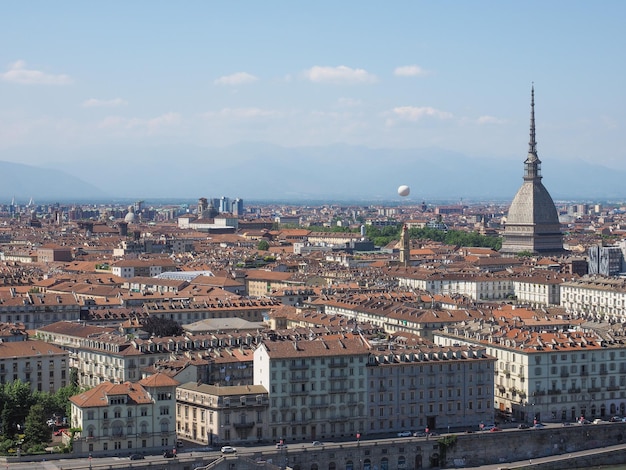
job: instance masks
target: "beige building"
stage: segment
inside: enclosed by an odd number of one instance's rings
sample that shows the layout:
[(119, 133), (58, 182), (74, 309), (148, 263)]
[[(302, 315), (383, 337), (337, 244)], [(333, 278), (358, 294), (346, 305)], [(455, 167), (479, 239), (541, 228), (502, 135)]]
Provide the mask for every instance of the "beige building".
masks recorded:
[(179, 437), (198, 443), (214, 446), (230, 443), (263, 441), (267, 435), (269, 398), (267, 391), (264, 386), (255, 385), (233, 386), (218, 386), (189, 382), (178, 387), (176, 393), (176, 429)]
[(367, 393), (366, 366), (369, 354), (369, 346), (359, 335), (330, 335), (312, 340), (267, 340), (261, 343), (254, 353), (254, 384), (263, 386), (268, 390), (270, 399), (268, 432), (264, 438), (277, 441), (283, 439), (289, 442), (308, 440), (323, 440), (353, 436), (366, 428), (367, 410)]
[(71, 427), (83, 429), (75, 438), (73, 445), (75, 453), (116, 454), (126, 455), (134, 453), (152, 453), (166, 449), (173, 448), (176, 444), (175, 419), (175, 392), (178, 382), (163, 374), (155, 374), (136, 383), (129, 382), (118, 384), (104, 382), (78, 395), (70, 397), (71, 407)]
[(69, 356), (68, 352), (58, 347), (40, 340), (26, 340), (28, 341), (0, 342), (0, 384), (4, 384), (19, 380), (30, 385), (32, 391), (47, 392), (53, 393), (69, 384)]
[(626, 319), (626, 281), (622, 278), (615, 278), (599, 276), (586, 276), (577, 280), (570, 280), (561, 284), (561, 305), (570, 313), (582, 316), (590, 316), (607, 321), (622, 322)]
[(601, 418), (626, 414), (626, 348), (618, 342), (611, 343), (589, 330), (533, 330), (490, 325), (483, 329), (473, 328), (474, 321), (459, 325), (446, 327), (434, 340), (445, 347), (454, 344), (469, 344), (485, 347), (488, 354), (497, 359), (497, 367), (494, 371), (494, 407), (521, 420), (530, 422), (534, 419), (556, 422), (571, 422), (582, 416), (588, 419)]

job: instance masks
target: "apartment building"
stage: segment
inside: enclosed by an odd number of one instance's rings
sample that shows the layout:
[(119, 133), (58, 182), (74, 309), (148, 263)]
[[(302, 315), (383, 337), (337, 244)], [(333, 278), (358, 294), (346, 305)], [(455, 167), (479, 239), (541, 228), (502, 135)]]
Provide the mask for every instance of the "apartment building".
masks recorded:
[(126, 455), (139, 452), (152, 453), (176, 446), (175, 416), (176, 388), (180, 383), (163, 374), (155, 374), (136, 383), (127, 382), (118, 384), (107, 381), (77, 395), (70, 397), (71, 407), (71, 426), (82, 430), (73, 440), (74, 452), (78, 453), (109, 454)]
[(266, 439), (291, 442), (306, 440), (322, 440), (352, 436), (366, 428), (367, 412), (367, 391), (366, 368), (369, 352), (369, 344), (357, 335), (331, 335), (310, 340), (265, 340), (256, 348), (254, 355), (254, 384), (265, 387), (269, 393), (269, 423)]
[(189, 382), (178, 387), (176, 391), (176, 428), (178, 437), (187, 439), (200, 444), (216, 446), (233, 442), (256, 442), (266, 439), (267, 433), (269, 400), (267, 391), (264, 386), (256, 385), (232, 386), (223, 386)]
[(21, 294), (12, 288), (7, 291), (0, 293), (0, 322), (13, 323), (23, 323), (27, 329), (34, 329), (55, 322), (63, 320), (78, 320), (80, 317), (80, 305), (73, 294), (33, 293), (33, 292)]
[(261, 322), (273, 307), (280, 305), (277, 300), (269, 299), (253, 300), (236, 297), (223, 299), (218, 297), (200, 299), (196, 301), (188, 299), (172, 299), (166, 302), (153, 301), (144, 303), (143, 308), (146, 313), (153, 316), (174, 320), (182, 324), (194, 323), (201, 320), (238, 317), (251, 322)]
[(476, 429), (479, 423), (490, 423), (494, 421), (493, 391), (495, 359), (487, 354), (485, 346), (453, 346), (441, 347), (430, 344), (423, 344), (413, 348), (385, 347), (381, 342), (370, 354), (366, 368), (368, 387), (367, 418), (365, 431), (369, 433), (388, 433), (407, 430), (423, 430), (427, 428), (432, 430), (465, 429)]
[(160, 258), (156, 259), (149, 259), (145, 260), (141, 259), (132, 259), (116, 261), (111, 266), (111, 273), (122, 278), (129, 279), (136, 277), (153, 277), (165, 272), (172, 271), (176, 271), (177, 267), (175, 262), (168, 258)]
[(254, 297), (263, 297), (275, 290), (281, 290), (287, 288), (303, 288), (305, 284), (304, 280), (293, 273), (285, 272), (261, 270), (248, 270), (245, 280), (247, 295)]
[(561, 304), (568, 312), (583, 316), (592, 316), (608, 321), (622, 322), (626, 320), (626, 280), (619, 278), (613, 278), (601, 276), (585, 276), (579, 279), (566, 281), (561, 284)]
[(496, 358), (497, 366), (494, 372), (494, 403), (496, 409), (508, 413), (523, 421), (541, 420), (555, 422), (575, 421), (580, 416), (587, 418), (607, 418), (616, 414), (626, 415), (626, 346), (617, 341), (606, 341), (593, 331), (578, 329), (533, 330), (529, 328), (518, 328), (505, 325), (479, 325), (477, 321), (446, 327), (440, 334), (435, 335), (435, 341), (441, 345), (462, 344), (486, 347), (487, 354)]
[(32, 391), (47, 392), (53, 393), (69, 384), (69, 357), (68, 352), (56, 346), (40, 340), (29, 340), (10, 342), (0, 341), (0, 384), (4, 384), (19, 380), (30, 385)]
[(400, 286), (427, 291), (433, 295), (464, 295), (476, 301), (494, 301), (512, 299), (538, 306), (559, 305), (561, 300), (560, 286), (563, 281), (557, 274), (550, 272), (541, 273), (537, 272), (521, 273), (460, 273), (434, 272), (422, 269), (389, 272), (397, 279)]

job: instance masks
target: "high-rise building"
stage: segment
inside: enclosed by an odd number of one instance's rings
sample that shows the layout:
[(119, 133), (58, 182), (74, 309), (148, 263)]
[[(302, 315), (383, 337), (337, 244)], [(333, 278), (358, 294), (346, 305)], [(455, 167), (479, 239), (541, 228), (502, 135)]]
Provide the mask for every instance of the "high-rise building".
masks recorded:
[(531, 92), (531, 109), (530, 138), (528, 155), (524, 163), (524, 181), (511, 203), (505, 225), (504, 236), (501, 252), (512, 254), (523, 252), (528, 252), (538, 254), (555, 254), (564, 252), (562, 235), (557, 211), (553, 200), (541, 181), (541, 162), (537, 154), (537, 148), (535, 136), (534, 87)]

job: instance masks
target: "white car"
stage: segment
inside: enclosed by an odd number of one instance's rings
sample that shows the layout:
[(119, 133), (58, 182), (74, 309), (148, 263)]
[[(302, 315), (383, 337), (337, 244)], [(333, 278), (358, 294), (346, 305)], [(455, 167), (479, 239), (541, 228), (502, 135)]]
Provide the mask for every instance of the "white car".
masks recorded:
[(236, 448), (235, 448), (231, 446), (225, 446), (221, 447), (221, 453), (225, 454), (236, 453)]
[(412, 436), (412, 432), (410, 431), (402, 431), (397, 433), (397, 437), (408, 437)]

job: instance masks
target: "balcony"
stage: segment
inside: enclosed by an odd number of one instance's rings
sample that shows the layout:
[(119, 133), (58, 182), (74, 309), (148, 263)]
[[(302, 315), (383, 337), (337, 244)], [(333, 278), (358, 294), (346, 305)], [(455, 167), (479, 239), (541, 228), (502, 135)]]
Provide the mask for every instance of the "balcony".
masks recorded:
[(290, 380), (292, 381), (290, 382), (305, 382), (309, 381), (309, 378), (305, 375), (304, 374), (300, 376), (296, 375), (292, 375)]
[(546, 394), (546, 392), (544, 391), (534, 391), (532, 395), (535, 396), (542, 396)]
[(601, 369), (599, 372), (600, 375), (606, 375), (608, 374), (608, 370), (604, 369)]
[(344, 368), (348, 367), (348, 364), (344, 362), (335, 362), (328, 364), (329, 369), (330, 368)]
[(601, 391), (601, 388), (599, 387), (592, 387), (588, 389), (588, 392), (591, 393), (596, 393)]
[(560, 374), (560, 378), (561, 377), (565, 378), (570, 376), (569, 372), (562, 371)]
[(308, 370), (309, 368), (309, 366), (305, 364), (290, 364), (289, 367), (290, 370)]
[(620, 387), (618, 386), (608, 386), (607, 389), (607, 391), (616, 391), (620, 390)]
[(579, 388), (571, 388), (567, 390), (567, 393), (572, 394), (576, 394), (581, 393), (581, 389)]
[(548, 395), (557, 395), (561, 394), (561, 390), (559, 389), (551, 389), (547, 391)]

